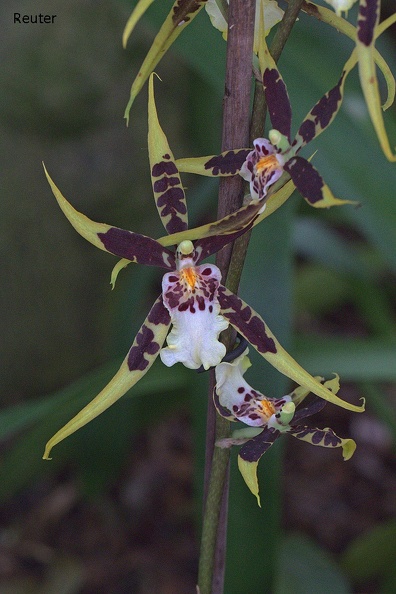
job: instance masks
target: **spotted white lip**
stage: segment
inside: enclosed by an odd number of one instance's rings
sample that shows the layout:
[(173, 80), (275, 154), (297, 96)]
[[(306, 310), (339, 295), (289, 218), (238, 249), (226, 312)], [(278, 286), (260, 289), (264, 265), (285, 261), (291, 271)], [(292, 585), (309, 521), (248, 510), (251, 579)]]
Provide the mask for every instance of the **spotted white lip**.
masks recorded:
[(191, 242), (182, 242), (177, 251), (177, 271), (165, 274), (162, 283), (162, 289), (163, 301), (171, 316), (172, 329), (167, 338), (167, 346), (160, 350), (160, 357), (165, 366), (171, 366), (178, 362), (183, 363), (187, 368), (196, 369), (202, 366), (207, 369), (218, 364), (225, 355), (226, 347), (218, 340), (220, 332), (226, 329), (229, 324), (220, 313), (220, 307), (217, 297), (217, 293), (221, 278), (221, 272), (215, 265), (209, 264), (195, 266), (191, 251), (187, 250), (187, 243), (193, 247)]

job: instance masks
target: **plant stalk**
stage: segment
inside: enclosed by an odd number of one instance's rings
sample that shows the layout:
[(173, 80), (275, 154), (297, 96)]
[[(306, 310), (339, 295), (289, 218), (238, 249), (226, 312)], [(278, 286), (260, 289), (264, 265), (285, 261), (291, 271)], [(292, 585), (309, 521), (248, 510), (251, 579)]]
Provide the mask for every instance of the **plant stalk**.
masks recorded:
[[(229, 435), (230, 430), (228, 421), (216, 414), (212, 399), (214, 380), (213, 371), (209, 389), (206, 454), (204, 518), (203, 523), (198, 581), (200, 594), (222, 594), (224, 581), (228, 494), (228, 485), (229, 449), (215, 448), (215, 441), (220, 438)], [(255, 11), (255, 0), (230, 0), (228, 15), (228, 31), (225, 88), (223, 103), (223, 124), (222, 151), (248, 145), (249, 135), (251, 78)], [(243, 195), (243, 180), (238, 176), (221, 179), (219, 189), (218, 218), (222, 218), (238, 209), (242, 205)], [(232, 246), (227, 246), (217, 254), (216, 263), (222, 272), (222, 278), (226, 280), (231, 258)], [(230, 328), (223, 333), (222, 339), (228, 350), (234, 341), (234, 332)]]
[[(255, 85), (252, 120), (250, 124), (250, 101), (255, 8), (256, 0), (230, 0), (229, 11), (226, 73), (223, 112), (223, 128), (222, 151), (251, 145), (254, 138), (261, 136), (265, 121), (266, 105), (261, 82)], [(198, 580), (199, 594), (222, 594), (224, 589), (225, 558), (226, 548), (229, 463), (230, 450), (215, 447), (216, 441), (230, 434), (230, 423), (216, 413), (212, 398), (215, 381), (212, 371), (209, 388), (205, 471), (204, 510)], [(228, 288), (237, 294), (250, 236), (250, 231), (219, 252), (216, 261)], [(218, 219), (238, 209), (243, 204), (244, 183), (241, 177), (234, 176), (220, 179), (218, 210)], [(278, 28), (271, 45), (270, 51), (275, 60), (278, 60), (300, 10), (303, 0), (290, 0), (281, 23)], [(234, 343), (235, 333), (231, 327), (223, 333), (222, 339), (228, 350)]]

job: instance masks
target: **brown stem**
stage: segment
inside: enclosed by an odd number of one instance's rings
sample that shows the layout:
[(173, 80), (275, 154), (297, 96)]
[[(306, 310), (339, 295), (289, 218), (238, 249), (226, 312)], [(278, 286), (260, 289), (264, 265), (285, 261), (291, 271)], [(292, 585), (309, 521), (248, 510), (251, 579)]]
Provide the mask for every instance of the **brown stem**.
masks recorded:
[[(230, 0), (229, 13), (226, 73), (223, 113), (223, 128), (222, 151), (250, 145), (252, 139), (262, 134), (266, 108), (262, 86), (256, 84), (252, 124), (249, 131), (249, 117), (255, 6), (255, 0)], [(206, 448), (204, 519), (202, 535), (198, 584), (200, 594), (222, 594), (224, 581), (228, 493), (229, 451), (225, 449), (215, 448), (215, 441), (230, 434), (229, 422), (216, 414), (212, 400), (214, 378), (212, 373), (209, 390)], [(218, 253), (216, 261), (228, 286), (233, 292), (237, 292), (250, 237), (250, 233), (246, 233), (232, 245), (227, 246)], [(243, 180), (238, 176), (221, 179), (219, 191), (218, 218), (224, 217), (239, 208), (243, 201)], [(276, 62), (278, 60), (298, 14), (303, 0), (290, 0), (283, 19), (279, 26), (270, 50)], [(234, 339), (233, 330), (229, 327), (222, 338), (228, 350)]]
[[(199, 577), (199, 586), (201, 594), (219, 594), (223, 592), (225, 562), (228, 492), (228, 477), (229, 451), (214, 447), (216, 439), (229, 434), (229, 422), (217, 415), (212, 402), (212, 395), (214, 380), (212, 376), (209, 393), (206, 452), (204, 520), (202, 536)], [(225, 89), (223, 104), (223, 126), (222, 151), (248, 145), (249, 137), (250, 103), (253, 39), (254, 35), (255, 0), (230, 0), (228, 15), (228, 32)], [(222, 179), (220, 183), (218, 209), (218, 219), (233, 212), (241, 206), (243, 198), (243, 180), (238, 176)], [(217, 255), (216, 262), (222, 273), (222, 278), (226, 279), (230, 261), (232, 247), (228, 246)], [(233, 340), (233, 331), (226, 331), (222, 338), (228, 349)]]

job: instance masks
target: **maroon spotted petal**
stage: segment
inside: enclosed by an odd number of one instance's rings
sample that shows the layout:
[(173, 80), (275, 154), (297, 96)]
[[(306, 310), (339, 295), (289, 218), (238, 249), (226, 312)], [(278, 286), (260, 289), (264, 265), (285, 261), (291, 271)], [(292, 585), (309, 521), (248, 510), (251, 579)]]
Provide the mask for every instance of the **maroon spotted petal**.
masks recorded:
[(157, 334), (157, 329), (162, 328), (166, 331), (166, 328), (170, 326), (170, 316), (163, 303), (161, 294), (154, 304), (135, 338), (134, 342), (127, 356), (127, 363), (130, 371), (138, 370), (139, 371), (145, 371), (149, 365), (151, 366), (158, 354), (165, 338), (164, 334), (159, 342), (156, 336)]
[(273, 428), (266, 428), (261, 433), (244, 444), (239, 451), (239, 456), (244, 460), (248, 462), (258, 462), (264, 454), (280, 436), (281, 432)]
[(204, 168), (206, 171), (210, 171), (213, 176), (219, 176), (234, 175), (238, 173), (246, 159), (251, 149), (239, 149), (235, 150), (230, 150), (218, 155), (212, 157), (204, 163)]
[(195, 13), (200, 10), (206, 2), (208, 0), (177, 0), (174, 4), (172, 8), (172, 19), (175, 25), (179, 26), (192, 19), (194, 14)]
[(323, 200), (323, 190), (325, 186), (323, 179), (315, 168), (305, 159), (299, 156), (295, 156), (285, 164), (284, 168), (289, 174), (293, 182), (297, 189), (301, 194), (310, 204), (314, 204), (319, 201)]
[(252, 204), (251, 206), (252, 220), (247, 224), (243, 223), (245, 226), (231, 233), (220, 235), (214, 235), (196, 240), (194, 241), (194, 245), (196, 252), (198, 255), (196, 263), (198, 263), (213, 254), (216, 253), (226, 245), (234, 241), (239, 237), (252, 228), (255, 220), (259, 216), (258, 209), (256, 204)]
[(326, 401), (318, 397), (314, 397), (311, 402), (304, 407), (298, 407), (290, 424), (293, 426), (296, 422), (298, 422), (302, 419), (316, 414), (322, 410), (326, 405)]
[(221, 313), (242, 336), (244, 336), (261, 354), (270, 353), (277, 353), (277, 347), (271, 333), (262, 319), (254, 310), (241, 299), (230, 291), (220, 284), (218, 292), (218, 298), (221, 309)]
[(282, 134), (287, 137), (290, 143), (292, 113), (291, 106), (286, 86), (279, 72), (276, 68), (267, 68), (264, 73), (263, 78), (263, 82), (266, 100), (273, 128), (277, 130)]
[(346, 72), (344, 70), (338, 82), (338, 83), (318, 101), (305, 118), (298, 131), (293, 144), (298, 143), (300, 148), (310, 142), (328, 127), (331, 123), (339, 110), (342, 103), (343, 95), (343, 86)]
[(119, 257), (128, 259), (132, 262), (152, 266), (158, 266), (172, 271), (176, 267), (174, 254), (155, 240), (149, 237), (111, 226), (109, 230), (104, 233), (98, 233), (98, 237), (103, 244), (106, 250)]
[(380, 5), (380, 0), (360, 0), (357, 28), (357, 36), (359, 41), (368, 47), (373, 43), (375, 27), (379, 19)]
[(171, 153), (166, 153), (161, 156), (161, 160), (153, 164), (151, 172), (153, 190), (156, 203), (159, 214), (166, 230), (170, 234), (187, 230), (188, 226), (188, 222), (187, 208), (184, 191), (178, 170)]
[(329, 428), (325, 429), (318, 429), (302, 425), (300, 426), (293, 427), (287, 431), (292, 436), (302, 440), (307, 441), (313, 445), (316, 445), (324, 447), (340, 447), (342, 444), (342, 440), (335, 434), (333, 430)]

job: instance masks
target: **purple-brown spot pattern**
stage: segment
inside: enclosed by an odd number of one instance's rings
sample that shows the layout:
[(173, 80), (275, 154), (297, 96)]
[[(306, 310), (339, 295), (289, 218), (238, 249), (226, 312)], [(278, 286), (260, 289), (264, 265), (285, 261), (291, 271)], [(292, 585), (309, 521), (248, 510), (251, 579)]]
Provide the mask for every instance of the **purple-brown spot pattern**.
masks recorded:
[(163, 304), (161, 295), (156, 301), (150, 311), (145, 321), (139, 331), (128, 354), (127, 359), (128, 367), (130, 371), (136, 370), (145, 371), (147, 367), (153, 363), (158, 354), (163, 342), (163, 339), (160, 344), (155, 338), (158, 333), (158, 329), (162, 326), (170, 327), (170, 316)]
[(280, 431), (273, 428), (266, 428), (258, 435), (242, 446), (239, 452), (239, 456), (244, 460), (248, 462), (257, 462), (272, 445), (281, 434)]
[(128, 259), (132, 262), (152, 266), (156, 266), (172, 270), (175, 266), (175, 261), (174, 254), (169, 250), (165, 248), (155, 240), (149, 237), (111, 226), (109, 230), (104, 233), (98, 233), (98, 236), (107, 251), (117, 256)]
[(303, 146), (312, 140), (330, 125), (338, 111), (342, 101), (342, 89), (345, 77), (345, 72), (343, 72), (337, 84), (319, 100), (306, 117), (299, 129), (293, 144), (301, 137), (303, 142), (302, 142), (301, 146)]
[(251, 149), (241, 149), (237, 150), (230, 150), (210, 158), (204, 165), (205, 170), (210, 171), (210, 169), (213, 176), (222, 176), (235, 175), (238, 173)]
[(287, 432), (295, 437), (302, 440), (307, 441), (314, 445), (325, 447), (338, 447), (342, 445), (342, 441), (334, 432), (334, 431), (328, 428), (322, 430), (322, 429), (311, 428), (306, 426), (296, 426), (298, 427), (293, 427)]
[(272, 125), (273, 127), (290, 140), (292, 114), (290, 101), (288, 95), (286, 86), (278, 70), (274, 68), (270, 69), (267, 68), (264, 73), (263, 78), (263, 82), (265, 94)]
[(172, 11), (173, 11), (172, 20), (176, 26), (183, 24), (191, 19), (191, 15), (192, 15), (201, 9), (205, 4), (208, 0), (177, 0), (173, 6)]
[(289, 174), (293, 182), (298, 190), (309, 203), (314, 204), (323, 199), (323, 195), (322, 190), (325, 185), (323, 179), (315, 168), (305, 159), (296, 155), (285, 164), (284, 168)]
[(167, 153), (162, 156), (163, 160), (154, 164), (151, 171), (153, 190), (156, 203), (161, 219), (166, 229), (170, 234), (187, 230), (188, 226), (187, 221), (187, 209), (184, 191), (181, 182), (178, 170), (170, 154)]
[(375, 27), (378, 21), (380, 6), (380, 0), (360, 0), (357, 28), (357, 39), (363, 44), (368, 47), (373, 43)]
[(164, 282), (167, 286), (164, 296), (164, 301), (167, 307), (171, 310), (177, 309), (180, 312), (189, 310), (193, 315), (197, 311), (205, 311), (206, 307), (210, 312), (213, 311), (213, 303), (217, 296), (219, 281), (216, 276), (215, 268), (209, 264), (196, 267), (194, 270), (196, 275), (195, 286), (192, 288), (186, 280), (183, 274), (183, 270), (178, 273), (170, 273), (164, 276)]
[(220, 284), (218, 292), (218, 298), (220, 305), (222, 314), (231, 324), (235, 328), (262, 354), (269, 353), (276, 353), (277, 350), (275, 342), (261, 317), (242, 300)]

